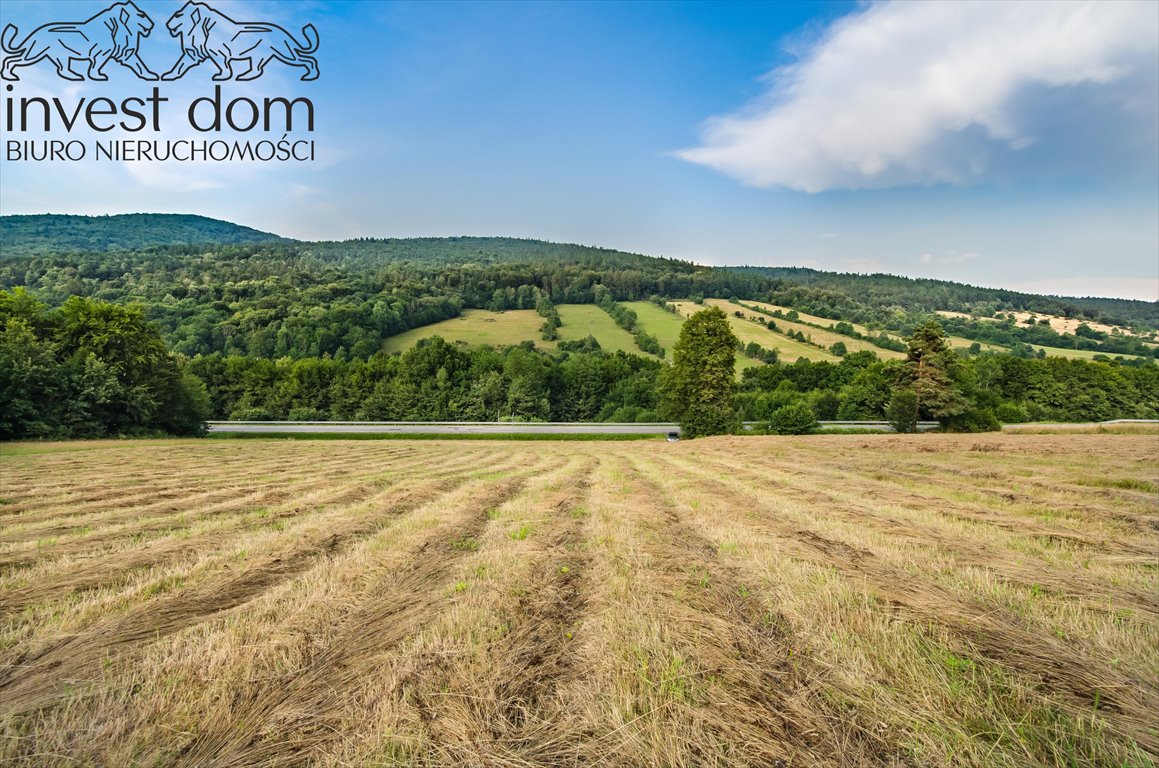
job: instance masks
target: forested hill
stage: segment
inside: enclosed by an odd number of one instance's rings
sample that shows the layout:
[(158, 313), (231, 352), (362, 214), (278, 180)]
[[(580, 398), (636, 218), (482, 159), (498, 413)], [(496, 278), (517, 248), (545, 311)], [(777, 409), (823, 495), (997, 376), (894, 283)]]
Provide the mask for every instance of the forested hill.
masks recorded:
[(376, 267), (395, 262), (405, 262), (435, 266), (472, 264), (485, 265), (508, 264), (572, 264), (596, 268), (660, 270), (688, 274), (704, 269), (692, 263), (598, 247), (519, 238), (462, 236), (431, 238), (360, 238), (351, 240), (302, 243), (302, 251), (320, 259), (350, 267)]
[[(932, 280), (883, 275), (840, 274), (795, 267), (703, 267), (687, 262), (591, 246), (502, 237), (393, 238), (318, 242), (295, 241), (228, 222), (192, 215), (168, 214), (132, 214), (100, 217), (45, 215), (0, 217), (0, 288), (26, 286), (55, 306), (72, 294), (144, 303), (155, 321), (175, 310), (183, 318), (203, 313), (204, 303), (242, 301), (214, 321), (239, 320), (252, 300), (267, 310), (279, 305), (278, 319), (311, 312), (311, 306), (386, 301), (404, 306), (393, 314), (407, 316), (374, 331), (387, 334), (458, 314), (460, 308), (518, 309), (534, 307), (541, 289), (556, 303), (592, 303), (596, 283), (609, 288), (616, 300), (642, 299), (654, 294), (670, 298), (723, 297), (759, 298), (830, 319), (874, 324), (905, 333), (925, 314), (945, 310), (991, 317), (997, 312), (1028, 311), (1145, 329), (1159, 328), (1159, 303), (1105, 298), (1060, 298)], [(954, 333), (995, 341), (978, 333), (958, 327)], [(166, 295), (187, 301), (189, 307), (170, 306)], [(1023, 341), (1052, 345), (1058, 340), (1034, 338)]]
[(912, 312), (959, 311), (987, 316), (1003, 308), (1071, 317), (1098, 319), (1118, 326), (1144, 323), (1153, 328), (1159, 327), (1159, 302), (1093, 297), (1080, 298), (1039, 295), (926, 278), (912, 278), (887, 274), (861, 274), (829, 272), (800, 267), (745, 266), (732, 268), (736, 271), (784, 281), (804, 287), (831, 293), (836, 314), (827, 311), (824, 302), (817, 306), (801, 308), (838, 318), (844, 297), (873, 309), (900, 307)]
[[(205, 416), (239, 418), (439, 420), (653, 420), (683, 416), (660, 408), (660, 377), (682, 331), (679, 305), (705, 306), (750, 338), (740, 350), (750, 362), (731, 411), (744, 420), (881, 419), (893, 402), (897, 413), (935, 418), (954, 429), (992, 429), (1001, 421), (1154, 418), (1159, 410), (1159, 369), (1153, 304), (1107, 300), (1061, 300), (934, 281), (751, 268), (717, 268), (599, 248), (516, 239), (475, 237), (301, 242), (195, 216), (140, 215), (93, 218), (62, 216), (0, 218), (0, 439), (198, 431)], [(937, 396), (906, 400), (913, 367), (900, 357), (918, 333), (937, 339), (946, 366)], [(453, 343), (425, 330), (411, 346), (388, 344), (393, 337), (457, 318)], [(1030, 313), (1054, 309), (1082, 322), (1058, 327)], [(631, 346), (603, 347), (610, 334), (622, 334)], [(501, 331), (517, 321), (530, 324), (531, 334)], [(1119, 318), (1127, 328), (1094, 327)], [(934, 315), (936, 309), (984, 315)], [(951, 352), (945, 332), (961, 352)]]
[(75, 252), (99, 252), (137, 250), (158, 246), (189, 244), (237, 244), (287, 242), (286, 238), (247, 227), (206, 217), (186, 214), (149, 214), (139, 213), (107, 216), (84, 216), (51, 214), (0, 216), (0, 255), (7, 257), (46, 255)]

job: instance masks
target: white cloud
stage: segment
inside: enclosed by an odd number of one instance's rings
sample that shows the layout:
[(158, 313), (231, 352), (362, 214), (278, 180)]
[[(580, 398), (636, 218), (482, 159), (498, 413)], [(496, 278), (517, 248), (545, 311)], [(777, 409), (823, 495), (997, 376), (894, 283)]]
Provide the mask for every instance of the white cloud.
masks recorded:
[[(808, 192), (937, 183), (964, 184), (996, 174), (1032, 174), (1076, 154), (1092, 148), (1077, 132), (1108, 151), (1137, 151), (1140, 144), (1154, 157), (1159, 113), (1156, 73), (1159, 68), (1159, 3), (1147, 2), (885, 2), (840, 19), (794, 64), (776, 69), (767, 76), (768, 93), (737, 112), (707, 121), (701, 146), (680, 151), (677, 157), (714, 168), (755, 187), (786, 187)], [(1087, 170), (1102, 165), (1087, 158), (1073, 161), (1073, 167)], [(1037, 158), (1039, 168), (1025, 168), (1027, 155)]]
[(961, 252), (956, 250), (952, 250), (948, 253), (940, 256), (929, 253), (923, 253), (918, 257), (918, 261), (922, 264), (958, 264), (970, 261), (978, 258), (978, 254), (974, 252)]

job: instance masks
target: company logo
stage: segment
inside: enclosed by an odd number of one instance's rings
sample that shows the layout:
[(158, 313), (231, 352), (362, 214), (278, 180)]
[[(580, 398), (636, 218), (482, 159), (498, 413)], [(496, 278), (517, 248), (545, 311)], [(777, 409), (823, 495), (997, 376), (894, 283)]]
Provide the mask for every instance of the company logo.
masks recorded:
[[(167, 81), (179, 79), (189, 70), (207, 60), (218, 70), (211, 78), (216, 81), (250, 81), (261, 77), (267, 64), (274, 60), (305, 70), (300, 80), (315, 81), (319, 76), (318, 62), (314, 56), (319, 44), (319, 35), (311, 23), (301, 29), (307, 44), (300, 44), (291, 33), (274, 23), (237, 22), (207, 4), (191, 0), (168, 19), (166, 26), (171, 36), (179, 40), (182, 51), (180, 59), (160, 78)], [(149, 35), (154, 25), (152, 19), (131, 2), (122, 2), (113, 5), (84, 22), (49, 23), (36, 29), (19, 45), (14, 45), (19, 30), (12, 24), (6, 25), (0, 35), (0, 45), (5, 55), (0, 67), (0, 79), (19, 81), (16, 69), (36, 64), (47, 59), (54, 65), (60, 77), (72, 81), (109, 80), (104, 70), (109, 61), (117, 61), (145, 80), (158, 81), (158, 75), (147, 67), (138, 54), (139, 39)], [(235, 74), (233, 62), (248, 61), (248, 68)], [(74, 69), (74, 62), (89, 62), (85, 75)]]
[[(154, 21), (130, 0), (113, 4), (86, 21), (50, 23), (36, 28), (19, 44), (17, 25), (8, 22), (0, 33), (0, 77), (7, 81), (0, 88), (0, 132), (4, 162), (37, 162), (276, 163), (315, 162), (315, 106), (309, 95), (318, 85), (294, 83), (287, 94), (264, 94), (226, 81), (253, 81), (261, 78), (271, 61), (301, 73), (300, 81), (318, 81), (318, 33), (313, 24), (303, 26), (300, 39), (275, 23), (237, 22), (207, 4), (190, 0), (168, 18), (165, 26), (171, 38), (142, 42), (153, 31)], [(68, 81), (107, 81), (121, 70), (108, 64), (115, 62), (137, 75), (115, 86), (96, 90), (67, 88), (60, 95), (21, 93), (20, 70), (46, 61), (54, 65), (59, 76)], [(154, 83), (141, 92), (137, 79), (175, 81), (207, 61), (202, 70), (216, 81), (210, 91), (177, 87), (175, 83)], [(161, 77), (141, 60), (139, 46), (147, 53), (160, 46), (176, 48), (180, 43), (180, 56)], [(185, 0), (166, 0), (172, 8)]]
[(13, 24), (6, 25), (0, 35), (0, 45), (6, 55), (0, 65), (0, 78), (17, 81), (16, 67), (30, 66), (47, 59), (54, 65), (61, 78), (73, 81), (83, 81), (87, 78), (73, 69), (73, 61), (88, 62), (87, 79), (101, 81), (109, 80), (103, 70), (110, 61), (118, 61), (144, 80), (157, 80), (159, 76), (142, 62), (137, 51), (140, 37), (147, 37), (154, 26), (151, 18), (131, 2), (122, 2), (113, 5), (84, 22), (46, 24), (36, 29), (18, 46), (12, 45), (19, 31)]
[[(318, 48), (319, 38), (313, 24), (307, 24), (301, 31), (308, 44), (299, 44), (290, 33), (278, 25), (269, 23), (236, 22), (207, 4), (191, 0), (169, 18), (166, 26), (172, 36), (180, 39), (183, 55), (163, 77), (164, 81), (178, 79), (194, 66), (208, 60), (219, 70), (211, 78), (217, 82), (232, 79), (243, 81), (253, 80), (263, 75), (266, 64), (275, 59), (286, 64), (307, 69), (300, 79), (308, 82), (319, 77), (318, 62), (312, 55)], [(232, 61), (248, 59), (249, 69), (236, 75), (232, 71)]]

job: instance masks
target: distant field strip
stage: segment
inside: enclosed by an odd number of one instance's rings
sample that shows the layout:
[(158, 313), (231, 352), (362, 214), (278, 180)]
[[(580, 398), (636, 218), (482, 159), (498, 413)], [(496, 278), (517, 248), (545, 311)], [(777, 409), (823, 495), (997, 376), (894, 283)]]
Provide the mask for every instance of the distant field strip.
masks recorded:
[(1159, 754), (1159, 467), (1151, 434), (729, 437), (675, 443), (439, 441), (132, 441), (0, 445), (0, 763), (29, 765), (612, 766), (1154, 766)]
[[(781, 332), (799, 332), (812, 342), (828, 348), (838, 342), (842, 342), (849, 352), (870, 351), (884, 359), (901, 359), (907, 356), (903, 353), (878, 347), (869, 342), (802, 323), (768, 317), (727, 301), (715, 300), (706, 300), (732, 316), (737, 310), (743, 312), (746, 318), (759, 318), (773, 321)], [(822, 326), (829, 326), (838, 322), (830, 320), (822, 322)], [(755, 306), (763, 306), (758, 302), (741, 302)], [(769, 307), (774, 305), (763, 305)]]
[[(733, 313), (738, 309), (722, 301), (720, 307), (727, 313), (731, 329), (742, 343), (755, 342), (764, 348), (777, 350), (780, 361), (787, 363), (791, 363), (802, 357), (814, 361), (838, 362), (839, 358), (821, 349), (802, 343), (750, 321), (735, 317)], [(705, 308), (692, 302), (674, 302), (682, 314), (689, 316)], [(706, 300), (706, 304), (711, 306), (711, 300)]]
[[(840, 321), (797, 312), (801, 322), (827, 327), (835, 324)], [(745, 300), (743, 303), (762, 307), (771, 311), (779, 310), (786, 314), (792, 310), (790, 308), (761, 302)], [(950, 336), (948, 339), (952, 347), (968, 347), (977, 342), (962, 337)], [(978, 342), (983, 350), (999, 352), (1006, 351), (1007, 347), (983, 342)], [(851, 322), (853, 329), (864, 335), (872, 335), (876, 336), (879, 332), (870, 331), (866, 326)], [(886, 335), (894, 339), (904, 341), (902, 336), (893, 332), (886, 332)], [(880, 348), (875, 348), (879, 353), (888, 357), (891, 352)], [(949, 313), (941, 312), (942, 315), (953, 315), (958, 313)], [(778, 319), (776, 322), (780, 325), (782, 321)]]

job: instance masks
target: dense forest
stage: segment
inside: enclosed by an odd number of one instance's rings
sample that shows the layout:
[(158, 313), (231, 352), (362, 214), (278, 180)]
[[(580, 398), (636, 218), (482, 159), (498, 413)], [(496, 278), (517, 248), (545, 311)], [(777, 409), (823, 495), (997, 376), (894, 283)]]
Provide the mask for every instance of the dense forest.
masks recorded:
[[(967, 311), (987, 318), (1004, 311), (1026, 310), (1150, 328), (1156, 327), (1156, 303), (1044, 297), (926, 280), (764, 268), (711, 268), (606, 249), (503, 238), (396, 239), (304, 244), (202, 217), (137, 215), (126, 217), (0, 217), (0, 399), (6, 407), (0, 437), (77, 436), (158, 431), (190, 433), (203, 418), (648, 420), (665, 417), (656, 392), (665, 364), (652, 357), (603, 352), (595, 339), (569, 343), (551, 354), (528, 344), (510, 348), (460, 347), (432, 338), (400, 356), (381, 352), (384, 337), (459, 315), (465, 308), (537, 310), (544, 317), (543, 338), (552, 339), (560, 324), (556, 304), (597, 304), (633, 336), (641, 352), (664, 353), (621, 301), (726, 298), (759, 300), (911, 338), (909, 352), (936, 310)], [(1009, 347), (1017, 354), (943, 353), (956, 407), (942, 411), (923, 403), (923, 414), (960, 429), (989, 428), (1002, 421), (1155, 417), (1159, 396), (1159, 366), (1034, 358), (1032, 344), (1155, 357), (1156, 347), (1082, 326), (1076, 334), (1060, 334), (1040, 324), (943, 317), (953, 334)], [(762, 422), (787, 408), (819, 418), (884, 418), (898, 390), (912, 389), (905, 361), (883, 362), (870, 352), (848, 354), (838, 363), (773, 364), (747, 369), (732, 402), (738, 417)]]
[(32, 215), (0, 216), (0, 241), (5, 258), (23, 256), (95, 251), (134, 250), (159, 245), (201, 243), (228, 244), (287, 241), (279, 236), (234, 224), (201, 216), (182, 214), (128, 214), (98, 217), (44, 214)]
[(145, 319), (140, 309), (74, 297), (52, 311), (22, 291), (0, 292), (0, 439), (39, 437), (100, 437), (108, 435), (166, 433), (180, 435), (204, 434), (204, 421), (210, 416), (209, 401), (202, 381), (184, 369), (184, 361), (169, 352), (156, 328)]

